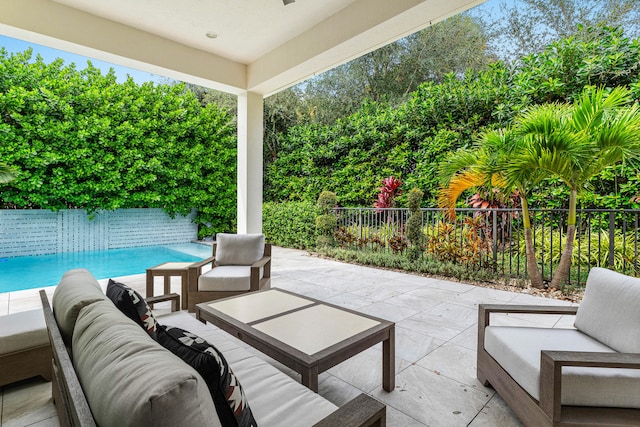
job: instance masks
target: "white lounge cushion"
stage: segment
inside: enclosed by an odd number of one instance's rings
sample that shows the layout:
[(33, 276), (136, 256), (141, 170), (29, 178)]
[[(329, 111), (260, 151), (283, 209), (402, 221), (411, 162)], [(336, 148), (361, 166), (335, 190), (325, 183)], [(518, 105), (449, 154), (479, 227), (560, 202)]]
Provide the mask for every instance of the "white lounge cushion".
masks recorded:
[(190, 366), (157, 343), (136, 323), (122, 314), (110, 301), (99, 301), (80, 310), (73, 336), (74, 365), (97, 424), (103, 427), (154, 426), (221, 426), (211, 396), (203, 378)]
[(625, 353), (640, 353), (640, 278), (635, 278), (602, 268), (592, 268), (587, 279), (585, 293), (577, 312), (574, 327), (617, 351)]
[[(215, 267), (198, 277), (198, 291), (248, 291), (250, 287), (251, 266), (227, 265)], [(263, 268), (259, 268), (259, 278), (262, 279), (264, 273)]]
[[(521, 386), (533, 397), (539, 401), (540, 367), (541, 350), (601, 352), (615, 352), (614, 350), (576, 330), (572, 329), (515, 327), (488, 326), (485, 332), (485, 349), (513, 378)], [(627, 407), (640, 408), (640, 370), (626, 369), (567, 367), (563, 369), (562, 392), (562, 404), (581, 406)]]
[(2, 355), (46, 345), (50, 344), (42, 309), (37, 309), (0, 316), (0, 355)]
[(243, 387), (249, 404), (259, 427), (300, 426), (311, 426), (335, 411), (337, 407), (276, 368), (251, 353), (245, 348), (243, 343), (239, 342), (223, 331), (209, 324), (205, 325), (184, 312), (177, 312), (158, 317), (160, 324), (176, 326), (190, 331), (205, 339), (221, 351)]
[(220, 266), (227, 265), (251, 265), (263, 257), (264, 253), (265, 236), (262, 234), (236, 234), (218, 233), (216, 237), (216, 250), (215, 255), (216, 259), (215, 264)]

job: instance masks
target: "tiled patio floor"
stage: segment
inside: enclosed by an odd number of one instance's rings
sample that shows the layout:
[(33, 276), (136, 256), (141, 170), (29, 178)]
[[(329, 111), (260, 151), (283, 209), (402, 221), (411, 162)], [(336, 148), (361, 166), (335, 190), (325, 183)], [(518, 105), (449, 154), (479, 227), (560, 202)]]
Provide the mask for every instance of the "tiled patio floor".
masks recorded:
[[(272, 267), (272, 287), (278, 287), (391, 320), (396, 322), (396, 390), (389, 393), (381, 389), (381, 350), (379, 345), (364, 352), (320, 375), (319, 394), (340, 406), (363, 391), (387, 404), (388, 426), (517, 426), (521, 425), (492, 388), (485, 388), (477, 381), (475, 371), (477, 320), (477, 303), (568, 304), (560, 301), (389, 271), (346, 264), (310, 256), (304, 251), (274, 248)], [(51, 385), (42, 380), (34, 379), (0, 388), (0, 426), (57, 426), (58, 422), (51, 399)], [(0, 315), (41, 307), (36, 289), (0, 295)], [(572, 325), (572, 317), (512, 315), (502, 317), (491, 323), (551, 327)], [(120, 278), (144, 295), (144, 274)], [(274, 361), (269, 361), (293, 376), (297, 375)], [(172, 291), (180, 292), (179, 281), (172, 285)], [(156, 286), (161, 289), (159, 278)]]

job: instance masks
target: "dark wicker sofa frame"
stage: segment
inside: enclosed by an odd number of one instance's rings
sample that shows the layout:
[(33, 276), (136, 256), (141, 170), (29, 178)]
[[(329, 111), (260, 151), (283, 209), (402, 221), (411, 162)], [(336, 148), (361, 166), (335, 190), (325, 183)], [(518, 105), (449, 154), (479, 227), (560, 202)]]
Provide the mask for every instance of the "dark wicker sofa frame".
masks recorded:
[(554, 351), (542, 351), (540, 371), (540, 401), (536, 400), (523, 389), (485, 350), (485, 329), (490, 323), (491, 313), (519, 313), (575, 315), (579, 307), (511, 305), (488, 305), (480, 304), (479, 308), (478, 327), (477, 377), (483, 385), (493, 387), (526, 426), (640, 426), (640, 409), (611, 408), (603, 407), (585, 407), (561, 405), (562, 368), (566, 366), (621, 368), (640, 369), (640, 354)]
[[(53, 353), (52, 366), (52, 394), (61, 427), (95, 427), (96, 424), (76, 373), (70, 356), (63, 340), (45, 291), (41, 290), (40, 295)], [(316, 427), (335, 427), (339, 426), (350, 427), (384, 427), (386, 423), (386, 406), (380, 402), (365, 394), (361, 394), (316, 424)], [(172, 311), (177, 311), (180, 306), (180, 296), (175, 294), (146, 298), (147, 303), (156, 303), (166, 301), (172, 301)]]

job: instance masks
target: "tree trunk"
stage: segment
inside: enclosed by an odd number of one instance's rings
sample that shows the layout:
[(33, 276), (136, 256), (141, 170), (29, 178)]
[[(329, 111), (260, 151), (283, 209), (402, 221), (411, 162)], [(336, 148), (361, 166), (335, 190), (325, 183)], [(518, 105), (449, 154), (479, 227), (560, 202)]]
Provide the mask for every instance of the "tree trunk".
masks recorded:
[(527, 198), (521, 197), (523, 220), (525, 239), (526, 254), (527, 268), (531, 282), (531, 286), (540, 289), (544, 288), (544, 285), (540, 271), (536, 258), (533, 243), (531, 226), (528, 208), (528, 203)]
[(550, 287), (560, 289), (561, 285), (564, 284), (569, 276), (576, 229), (576, 209), (577, 193), (575, 190), (571, 190), (568, 217), (568, 222), (566, 240), (563, 252), (555, 274), (553, 276)]
[(525, 228), (524, 232), (525, 236), (526, 256), (527, 263), (527, 267), (532, 287), (541, 289), (544, 288), (544, 285), (539, 267), (536, 259), (534, 247), (533, 248), (532, 232), (530, 228)]

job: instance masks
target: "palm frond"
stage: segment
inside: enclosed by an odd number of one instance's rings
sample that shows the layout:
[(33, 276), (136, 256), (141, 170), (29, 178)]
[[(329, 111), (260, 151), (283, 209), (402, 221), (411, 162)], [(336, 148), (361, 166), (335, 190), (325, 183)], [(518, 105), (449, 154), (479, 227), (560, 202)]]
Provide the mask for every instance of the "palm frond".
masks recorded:
[(11, 181), (16, 177), (17, 173), (17, 171), (4, 163), (0, 162), (0, 183), (6, 183)]

